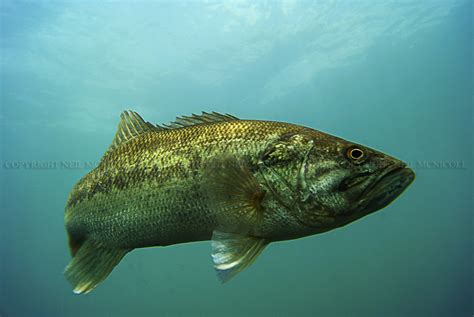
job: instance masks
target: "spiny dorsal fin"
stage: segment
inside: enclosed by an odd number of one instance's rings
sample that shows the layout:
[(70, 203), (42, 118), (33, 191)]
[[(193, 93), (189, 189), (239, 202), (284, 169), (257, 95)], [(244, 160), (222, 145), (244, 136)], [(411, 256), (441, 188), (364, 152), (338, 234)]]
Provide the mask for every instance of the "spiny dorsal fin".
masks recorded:
[(126, 142), (141, 134), (152, 131), (159, 131), (165, 129), (163, 128), (152, 124), (143, 120), (141, 116), (137, 113), (133, 111), (124, 111), (120, 116), (120, 120), (116, 134), (110, 147), (110, 149), (114, 149), (121, 144)]
[(221, 114), (216, 112), (208, 113), (203, 111), (201, 115), (192, 114), (191, 116), (186, 116), (176, 117), (175, 121), (168, 124), (163, 124), (164, 127), (170, 129), (186, 127), (196, 125), (202, 124), (220, 122), (240, 120), (238, 118), (229, 114)]
[(200, 115), (193, 114), (190, 116), (185, 116), (177, 117), (175, 122), (171, 122), (170, 124), (156, 125), (146, 121), (137, 113), (133, 111), (124, 111), (120, 116), (120, 120), (116, 134), (109, 150), (112, 150), (116, 148), (121, 144), (126, 142), (141, 134), (152, 131), (160, 131), (191, 126), (196, 125), (209, 123), (229, 121), (240, 120), (237, 118), (229, 114), (222, 114), (215, 112), (210, 113), (204, 112)]

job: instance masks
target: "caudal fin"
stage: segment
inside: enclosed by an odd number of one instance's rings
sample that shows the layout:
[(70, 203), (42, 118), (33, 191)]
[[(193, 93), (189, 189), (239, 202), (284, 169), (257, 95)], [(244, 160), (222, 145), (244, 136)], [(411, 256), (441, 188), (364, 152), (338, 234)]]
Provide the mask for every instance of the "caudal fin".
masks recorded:
[(72, 284), (74, 293), (78, 294), (87, 293), (93, 289), (108, 276), (115, 266), (116, 266), (129, 250), (130, 249), (120, 249), (112, 248), (103, 245), (97, 241), (89, 238), (83, 241), (82, 245), (74, 252), (75, 254), (73, 258), (66, 268), (64, 273), (68, 281)]

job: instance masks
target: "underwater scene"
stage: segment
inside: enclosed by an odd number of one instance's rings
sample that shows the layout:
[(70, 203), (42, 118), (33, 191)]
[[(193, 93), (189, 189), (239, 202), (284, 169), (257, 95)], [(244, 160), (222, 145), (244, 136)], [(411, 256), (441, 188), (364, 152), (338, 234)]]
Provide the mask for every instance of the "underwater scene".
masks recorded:
[(473, 316), (473, 173), (473, 2), (469, 0), (399, 0), (165, 1), (1, 1), (0, 13), (0, 317), (129, 316)]

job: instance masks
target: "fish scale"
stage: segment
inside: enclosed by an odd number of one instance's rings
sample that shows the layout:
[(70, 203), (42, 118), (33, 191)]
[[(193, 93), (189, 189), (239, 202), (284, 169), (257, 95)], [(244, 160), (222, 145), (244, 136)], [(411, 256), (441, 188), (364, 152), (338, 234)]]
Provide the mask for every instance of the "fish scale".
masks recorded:
[[(372, 170), (377, 162), (400, 162), (369, 148), (357, 150), (370, 152), (373, 160), (361, 165), (344, 154), (351, 142), (305, 127), (281, 122), (250, 120), (240, 120), (233, 116), (213, 113), (177, 118), (176, 122), (161, 126), (146, 122), (135, 112), (127, 111), (122, 114), (114, 140), (97, 167), (80, 180), (71, 191), (66, 205), (65, 222), (73, 258), (64, 272), (77, 293), (87, 293), (105, 279), (127, 252), (140, 247), (163, 246), (192, 241), (211, 240), (213, 262), (221, 281), (226, 281), (250, 265), (270, 242), (297, 238), (330, 230), (344, 225), (367, 214), (368, 208), (345, 214), (339, 211), (358, 207), (355, 193), (363, 193), (363, 186), (369, 186), (370, 182), (380, 179), (388, 165), (378, 169), (380, 175), (367, 176), (364, 182), (357, 182), (358, 188), (350, 188), (341, 193), (337, 187), (344, 179), (359, 175), (361, 168)], [(414, 178), (406, 174), (401, 186), (389, 187), (388, 195), (378, 195), (378, 200), (396, 197)], [(336, 172), (328, 173), (321, 166), (333, 166)], [(309, 190), (319, 194), (315, 197)]]
[[(192, 234), (193, 238), (199, 240), (209, 239), (215, 224), (214, 218), (210, 213), (202, 196), (196, 188), (199, 184), (200, 171), (204, 162), (217, 154), (228, 153), (242, 157), (258, 157), (265, 145), (283, 131), (298, 130), (296, 126), (273, 122), (236, 120), (180, 128), (176, 129), (148, 132), (133, 139), (105, 154), (98, 167), (83, 178), (73, 190), (70, 196), (66, 213), (68, 230), (86, 232), (112, 245), (116, 244), (120, 247), (141, 246), (144, 240), (148, 242), (156, 235), (155, 245), (171, 244), (183, 240), (183, 232), (187, 233), (189, 229), (183, 227), (182, 219), (191, 218), (198, 222), (192, 224), (203, 228), (199, 234)], [(161, 236), (157, 229), (162, 223), (166, 223), (168, 228), (173, 227), (169, 232), (169, 237), (164, 241), (160, 241)], [(121, 227), (130, 234), (122, 237), (109, 235), (110, 227)], [(89, 230), (87, 222), (93, 220), (103, 225), (97, 230)], [(155, 221), (143, 223), (142, 210), (146, 210), (146, 217)], [(131, 212), (129, 218), (120, 217), (125, 211)]]

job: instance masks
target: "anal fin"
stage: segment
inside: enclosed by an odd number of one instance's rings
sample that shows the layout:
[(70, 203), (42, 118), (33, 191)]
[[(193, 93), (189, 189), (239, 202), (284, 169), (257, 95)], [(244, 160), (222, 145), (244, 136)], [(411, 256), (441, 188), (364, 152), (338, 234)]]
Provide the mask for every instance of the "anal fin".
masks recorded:
[(130, 250), (128, 249), (117, 249), (104, 246), (100, 243), (90, 238), (84, 241), (84, 242), (77, 251), (75, 255), (66, 268), (64, 273), (68, 281), (72, 284), (74, 293), (78, 294), (87, 293), (93, 289), (110, 274), (113, 269)]
[(236, 234), (217, 231), (214, 231), (212, 238), (212, 256), (215, 268), (217, 272), (219, 280), (224, 283), (229, 280), (238, 273), (250, 266), (269, 243), (266, 239)]

